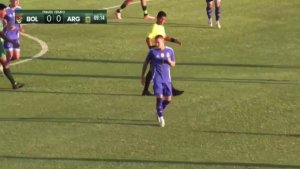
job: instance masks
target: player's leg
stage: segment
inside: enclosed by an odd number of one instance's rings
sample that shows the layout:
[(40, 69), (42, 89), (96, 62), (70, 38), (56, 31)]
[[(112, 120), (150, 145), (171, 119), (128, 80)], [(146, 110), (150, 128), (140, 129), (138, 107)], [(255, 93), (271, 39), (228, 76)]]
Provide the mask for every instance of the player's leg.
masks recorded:
[(9, 65), (7, 61), (6, 55), (4, 53), (4, 49), (2, 53), (0, 48), (0, 62), (3, 68), (3, 72), (4, 74), (10, 82), (11, 84), (13, 89), (17, 89), (23, 87), (24, 85), (24, 84), (16, 82), (13, 77), (11, 72), (9, 68)]
[(12, 61), (17, 60), (21, 59), (20, 58), (20, 49), (18, 48), (13, 50), (13, 54), (11, 59)]
[(213, 0), (206, 0), (207, 5), (206, 10), (208, 19), (208, 23), (210, 27), (214, 26), (212, 24), (212, 14)]
[(164, 97), (163, 104), (163, 110), (167, 107), (170, 102), (171, 102), (173, 93), (172, 92), (173, 88), (172, 90), (172, 84), (170, 83), (166, 83), (168, 84), (164, 84), (164, 88), (163, 93)]
[(142, 94), (144, 96), (153, 96), (153, 94), (149, 91), (149, 87), (152, 79), (152, 68), (153, 70), (152, 65), (152, 64), (150, 61), (150, 67), (148, 73), (147, 72), (144, 88)]
[(13, 45), (12, 43), (13, 47), (13, 54), (11, 60), (19, 60), (20, 58), (20, 40), (18, 39), (14, 40), (13, 41)]
[(122, 17), (121, 13), (123, 9), (127, 7), (127, 5), (133, 0), (125, 0), (119, 8), (115, 11), (115, 15), (117, 19), (122, 19)]
[(143, 10), (144, 15), (144, 19), (152, 19), (152, 20), (156, 18), (154, 17), (149, 15), (147, 9), (147, 0), (141, 0), (141, 6)]
[(144, 96), (153, 96), (153, 94), (149, 91), (149, 87), (152, 79), (152, 73), (151, 69), (150, 69), (147, 74), (146, 77), (144, 88), (142, 94)]
[(6, 53), (6, 59), (8, 60), (5, 60), (9, 63), (11, 60), (13, 56), (13, 44), (10, 42), (4, 41), (4, 46)]
[(221, 27), (220, 21), (221, 7), (221, 0), (215, 0), (215, 13), (217, 26), (220, 30)]
[(153, 87), (154, 93), (156, 97), (156, 106), (157, 118), (159, 123), (161, 127), (164, 127), (165, 124), (163, 114), (163, 99), (164, 101), (163, 94), (163, 87), (162, 83), (158, 83), (154, 82)]

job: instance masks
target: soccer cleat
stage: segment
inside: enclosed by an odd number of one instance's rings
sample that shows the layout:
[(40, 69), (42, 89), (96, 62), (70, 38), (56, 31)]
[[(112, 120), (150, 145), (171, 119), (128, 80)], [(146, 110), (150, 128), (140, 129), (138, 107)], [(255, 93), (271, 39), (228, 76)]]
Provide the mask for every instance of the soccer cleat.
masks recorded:
[(208, 21), (208, 23), (209, 27), (213, 27), (213, 24), (212, 19), (211, 17)]
[(216, 24), (219, 29), (221, 29), (221, 26), (220, 21), (217, 21)]
[(15, 90), (23, 87), (24, 85), (24, 84), (16, 82), (14, 83), (16, 84), (13, 84), (12, 88)]
[(115, 14), (116, 19), (117, 19), (121, 20), (122, 18), (122, 16), (120, 12), (115, 11), (114, 16)]
[(146, 90), (142, 92), (142, 96), (153, 96), (153, 94), (147, 90)]
[(158, 118), (160, 119), (159, 122), (160, 127), (165, 127), (165, 122), (163, 116)]
[(144, 19), (147, 20), (154, 20), (155, 18), (155, 17), (148, 15), (144, 16)]

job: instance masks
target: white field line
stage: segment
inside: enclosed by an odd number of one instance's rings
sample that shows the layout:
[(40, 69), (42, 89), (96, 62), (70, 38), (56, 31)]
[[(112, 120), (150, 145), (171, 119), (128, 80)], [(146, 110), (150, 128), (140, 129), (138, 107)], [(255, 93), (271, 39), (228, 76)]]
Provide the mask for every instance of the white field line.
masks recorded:
[(25, 33), (21, 33), (21, 35), (33, 40), (37, 42), (41, 47), (42, 48), (40, 52), (31, 57), (27, 59), (21, 60), (14, 63), (10, 64), (12, 66), (20, 64), (25, 63), (34, 59), (38, 58), (42, 56), (46, 53), (47, 53), (49, 48), (48, 47), (47, 43), (43, 41), (38, 38), (37, 38)]

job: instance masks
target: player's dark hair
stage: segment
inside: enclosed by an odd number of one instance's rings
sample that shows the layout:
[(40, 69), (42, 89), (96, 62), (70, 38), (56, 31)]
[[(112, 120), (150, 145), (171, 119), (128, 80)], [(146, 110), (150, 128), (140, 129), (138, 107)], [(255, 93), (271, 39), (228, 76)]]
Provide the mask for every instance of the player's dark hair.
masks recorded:
[(6, 5), (1, 3), (0, 4), (0, 10), (2, 10), (6, 8)]
[(155, 38), (156, 40), (160, 38), (164, 38), (163, 39), (165, 38), (161, 35), (157, 35)]
[(157, 15), (157, 19), (164, 17), (167, 17), (167, 14), (163, 11), (159, 11)]

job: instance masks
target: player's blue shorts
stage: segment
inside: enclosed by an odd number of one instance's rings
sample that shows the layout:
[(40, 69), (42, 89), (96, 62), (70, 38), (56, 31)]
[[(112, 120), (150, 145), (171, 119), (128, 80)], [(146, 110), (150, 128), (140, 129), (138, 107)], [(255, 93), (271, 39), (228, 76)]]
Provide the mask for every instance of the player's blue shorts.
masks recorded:
[(169, 83), (154, 83), (153, 87), (154, 93), (157, 96), (170, 96), (174, 95), (172, 93), (172, 86), (171, 82), (167, 82)]
[(9, 51), (20, 50), (20, 40), (18, 39), (14, 39), (16, 40), (12, 40), (12, 42), (9, 42), (5, 41), (4, 43), (4, 47), (6, 51)]

